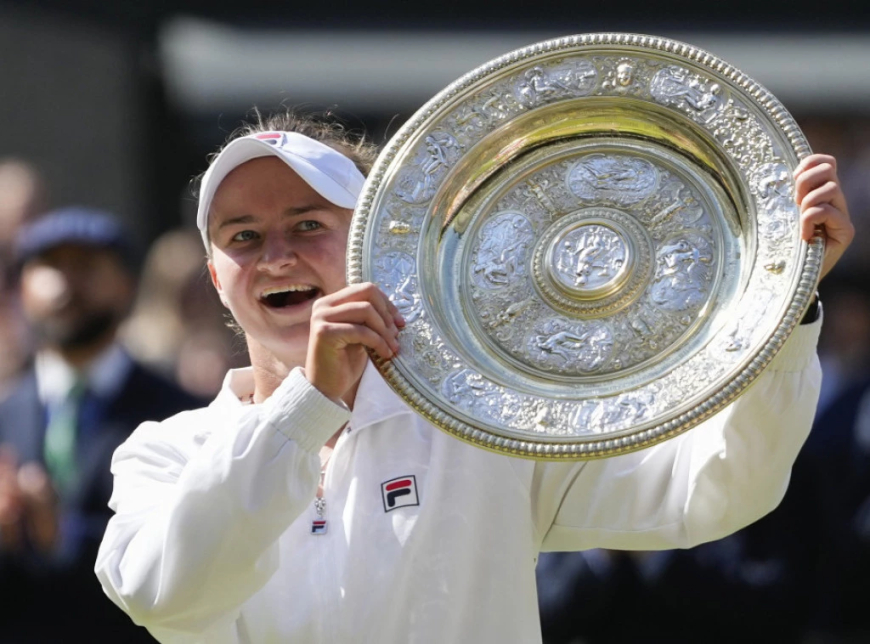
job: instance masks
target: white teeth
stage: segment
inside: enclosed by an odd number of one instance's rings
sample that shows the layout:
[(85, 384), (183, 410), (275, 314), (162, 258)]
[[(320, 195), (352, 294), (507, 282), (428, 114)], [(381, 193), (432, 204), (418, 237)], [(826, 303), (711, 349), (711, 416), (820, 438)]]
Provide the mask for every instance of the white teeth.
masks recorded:
[(273, 294), (289, 292), (310, 291), (316, 288), (309, 285), (287, 285), (285, 286), (280, 286), (267, 288), (262, 292), (260, 297), (263, 298)]

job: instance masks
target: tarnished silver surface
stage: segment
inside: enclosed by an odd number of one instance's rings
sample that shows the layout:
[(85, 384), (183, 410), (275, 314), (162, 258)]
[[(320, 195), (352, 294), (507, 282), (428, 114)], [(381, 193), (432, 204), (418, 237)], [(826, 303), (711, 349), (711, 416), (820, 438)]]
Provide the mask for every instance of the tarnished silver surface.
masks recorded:
[(373, 281), (384, 289), (409, 323), (400, 335), (401, 353), (391, 362), (376, 361), (387, 380), (414, 408), (447, 432), (485, 448), (531, 458), (574, 459), (601, 457), (641, 448), (689, 429), (736, 398), (770, 362), (798, 321), (817, 282), (822, 250), (820, 239), (809, 245), (800, 241), (792, 171), (810, 148), (792, 119), (772, 95), (742, 73), (698, 48), (660, 38), (623, 34), (589, 34), (540, 43), (503, 56), (467, 74), (432, 99), (397, 133), (377, 162), (354, 217), (348, 255), (348, 282)]

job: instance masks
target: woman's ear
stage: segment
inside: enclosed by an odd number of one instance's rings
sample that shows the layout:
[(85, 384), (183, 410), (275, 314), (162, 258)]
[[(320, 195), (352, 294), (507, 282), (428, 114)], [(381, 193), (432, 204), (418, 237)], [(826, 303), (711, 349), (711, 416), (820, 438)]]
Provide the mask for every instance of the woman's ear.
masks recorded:
[(227, 308), (230, 308), (225, 298), (219, 278), (218, 278), (216, 270), (212, 261), (208, 261), (207, 265), (209, 273), (212, 283), (216, 290), (223, 305)]

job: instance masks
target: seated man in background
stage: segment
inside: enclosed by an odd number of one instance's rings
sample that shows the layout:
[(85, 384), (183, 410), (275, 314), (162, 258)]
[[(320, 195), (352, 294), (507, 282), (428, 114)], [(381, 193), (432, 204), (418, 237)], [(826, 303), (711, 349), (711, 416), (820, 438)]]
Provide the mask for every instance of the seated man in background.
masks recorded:
[(103, 595), (91, 572), (99, 542), (110, 514), (107, 505), (113, 483), (109, 468), (112, 453), (143, 420), (166, 418), (182, 410), (199, 406), (202, 402), (135, 363), (117, 341), (117, 333), (132, 304), (136, 282), (131, 243), (120, 224), (106, 213), (71, 207), (48, 214), (22, 229), (15, 246), (22, 311), (38, 343), (36, 357), (0, 405), (0, 589), (7, 600), (0, 614), (0, 640), (20, 642), (64, 641), (75, 632), (86, 633), (87, 642), (122, 642), (151, 641), (144, 629), (135, 628)]

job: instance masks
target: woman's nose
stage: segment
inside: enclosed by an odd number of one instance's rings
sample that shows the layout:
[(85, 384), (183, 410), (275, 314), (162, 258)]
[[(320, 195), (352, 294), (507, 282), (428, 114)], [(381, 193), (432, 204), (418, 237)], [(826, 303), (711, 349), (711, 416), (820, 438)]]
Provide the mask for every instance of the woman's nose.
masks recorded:
[(295, 265), (298, 258), (292, 242), (285, 235), (277, 233), (271, 233), (267, 235), (263, 245), (260, 260), (260, 266), (262, 270), (272, 271), (279, 270), (286, 267)]

